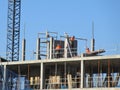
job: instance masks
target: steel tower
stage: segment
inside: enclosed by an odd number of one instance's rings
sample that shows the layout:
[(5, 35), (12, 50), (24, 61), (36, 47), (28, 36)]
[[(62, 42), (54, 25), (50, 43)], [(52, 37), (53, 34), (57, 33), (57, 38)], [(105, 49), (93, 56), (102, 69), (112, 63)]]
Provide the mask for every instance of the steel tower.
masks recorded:
[(8, 11), (7, 26), (7, 42), (6, 55), (6, 59), (10, 61), (18, 61), (19, 59), (19, 48), (20, 34), (20, 20), (21, 6), (21, 0), (8, 0)]

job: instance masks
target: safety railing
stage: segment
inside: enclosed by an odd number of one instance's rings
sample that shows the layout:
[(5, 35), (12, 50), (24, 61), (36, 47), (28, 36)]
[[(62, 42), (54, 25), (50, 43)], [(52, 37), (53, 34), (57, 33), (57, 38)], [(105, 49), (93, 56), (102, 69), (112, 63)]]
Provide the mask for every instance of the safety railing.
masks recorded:
[[(72, 57), (80, 56), (82, 53), (85, 53), (85, 48), (71, 48), (71, 52), (70, 53), (69, 49), (64, 50), (66, 49), (65, 48), (61, 48), (60, 53), (59, 51), (60, 58), (66, 58), (65, 55), (67, 55), (67, 58)], [(98, 51), (98, 55), (107, 55), (105, 56), (112, 55), (120, 55), (120, 45), (119, 45), (115, 47), (101, 47), (106, 51), (103, 53), (99, 53)], [(36, 50), (28, 50), (24, 52), (25, 54), (25, 56), (24, 56), (26, 60), (36, 60), (36, 54), (37, 56)], [(51, 54), (52, 58), (56, 58), (57, 56), (56, 50), (54, 48), (51, 52), (53, 52)], [(50, 51), (48, 48), (48, 51), (45, 52), (47, 52), (46, 57), (47, 58), (40, 58), (43, 59), (50, 59)], [(0, 52), (0, 57), (4, 58), (5, 60), (6, 58), (6, 52)], [(22, 60), (22, 56), (21, 52), (23, 51), (18, 52), (20, 53), (19, 60)], [(96, 47), (96, 51), (97, 50), (99, 50), (99, 46), (98, 49)], [(41, 52), (40, 54), (42, 54)]]
[(108, 88), (113, 87), (120, 87), (120, 76), (113, 77), (111, 76), (107, 76), (105, 77), (87, 77), (85, 80), (85, 86), (83, 87), (88, 88), (95, 88), (98, 87), (96, 88), (103, 87), (110, 87)]
[(78, 77), (72, 78), (71, 75), (67, 75), (67, 78), (60, 78), (60, 76), (54, 76), (50, 78), (45, 80), (45, 87), (44, 85), (45, 89), (62, 89), (69, 88), (67, 89), (76, 88), (80, 88), (80, 77)]
[[(32, 82), (29, 80), (28, 80), (21, 78), (20, 79), (16, 78), (12, 78), (11, 80), (7, 81), (6, 82), (6, 90), (39, 90), (40, 88), (40, 78), (39, 81), (37, 80), (38, 81), (34, 80)], [(2, 82), (1, 81), (1, 83), (2, 83)], [(2, 86), (2, 85), (1, 84), (1, 86)]]
[[(81, 54), (78, 54), (77, 48), (71, 48), (71, 53), (68, 48), (67, 50), (66, 48), (66, 50), (63, 48), (59, 49), (61, 50), (56, 50), (54, 49), (51, 51), (55, 53), (51, 53), (52, 58), (64, 58), (68, 57), (66, 58), (73, 57), (80, 55)], [(65, 55), (66, 55), (66, 56), (65, 57)]]

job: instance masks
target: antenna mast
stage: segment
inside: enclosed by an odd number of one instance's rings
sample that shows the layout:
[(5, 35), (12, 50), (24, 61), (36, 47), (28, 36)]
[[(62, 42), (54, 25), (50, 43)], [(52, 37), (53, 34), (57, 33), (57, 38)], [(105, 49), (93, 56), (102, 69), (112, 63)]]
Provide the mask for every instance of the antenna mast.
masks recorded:
[(20, 18), (21, 4), (21, 0), (8, 0), (8, 12), (7, 27), (7, 42), (6, 55), (6, 59), (10, 61), (18, 61), (19, 59), (19, 47), (20, 33)]

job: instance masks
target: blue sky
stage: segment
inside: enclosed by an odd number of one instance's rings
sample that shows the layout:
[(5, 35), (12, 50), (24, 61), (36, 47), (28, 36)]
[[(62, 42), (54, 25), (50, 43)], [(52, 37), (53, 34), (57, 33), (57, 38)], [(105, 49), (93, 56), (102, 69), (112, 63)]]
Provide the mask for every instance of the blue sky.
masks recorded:
[[(23, 37), (24, 24), (26, 27), (25, 35), (27, 42), (27, 51), (31, 51), (36, 50), (36, 41), (37, 35), (40, 31), (41, 32), (47, 31), (45, 30), (59, 32), (60, 35), (63, 35), (65, 31), (66, 32), (77, 37), (83, 37), (88, 39), (89, 41), (88, 46), (90, 46), (91, 33), (92, 27), (92, 21), (94, 21), (94, 25), (96, 44), (96, 49), (103, 48), (107, 50), (113, 49), (117, 47), (118, 45), (120, 49), (120, 41), (119, 37), (120, 31), (120, 0), (20, 0), (22, 1), (21, 14), (21, 41)], [(5, 55), (6, 49), (6, 44), (7, 38), (6, 40), (7, 18), (7, 10), (8, 0), (0, 0), (0, 23), (1, 21), (0, 28), (0, 43), (1, 41), (0, 48), (0, 55)]]

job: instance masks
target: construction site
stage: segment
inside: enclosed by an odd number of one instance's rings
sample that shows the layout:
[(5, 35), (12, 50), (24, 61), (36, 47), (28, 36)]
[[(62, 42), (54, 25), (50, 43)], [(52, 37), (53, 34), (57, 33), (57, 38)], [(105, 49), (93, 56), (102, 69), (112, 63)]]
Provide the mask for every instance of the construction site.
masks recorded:
[(25, 52), (26, 41), (24, 38), (22, 44), (23, 49), (22, 54), (22, 60), (18, 61), (9, 61), (5, 59), (1, 58), (0, 80), (0, 86), (1, 90), (33, 90), (54, 89), (77, 90), (81, 90), (79, 89), (86, 90), (109, 90), (119, 90), (120, 88), (120, 64), (119, 66), (120, 60), (120, 55), (101, 55), (106, 51), (103, 49), (95, 50), (94, 46), (95, 42), (95, 41), (94, 37), (92, 40), (91, 47), (90, 49), (86, 47), (86, 52), (82, 53), (78, 53), (78, 44), (81, 40), (86, 42), (88, 40), (83, 38), (78, 38), (74, 36), (69, 36), (69, 35), (65, 33), (60, 39), (57, 39), (55, 35), (52, 36), (51, 34), (57, 34), (57, 32), (47, 32), (43, 33), (38, 33), (40, 34), (38, 38), (37, 39), (37, 45), (35, 55), (36, 56), (35, 60), (25, 60), (26, 53)]
[[(26, 40), (27, 39), (23, 38), (22, 43), (22, 52), (21, 59), (19, 59), (20, 34), (20, 20), (21, 0), (8, 0), (8, 18), (7, 37), (6, 58), (0, 57), (0, 90), (63, 90), (116, 90), (120, 90), (120, 54), (106, 55), (103, 53), (108, 52), (104, 49), (100, 49), (96, 50), (94, 34), (94, 24), (93, 22), (92, 31), (92, 36), (90, 45), (90, 49), (88, 46), (88, 39), (80, 37), (77, 37), (73, 35), (69, 35), (68, 33), (64, 33), (63, 35), (59, 35), (58, 32), (48, 32), (50, 31), (42, 32), (38, 33), (38, 36), (36, 42), (36, 51), (32, 54), (34, 54), (35, 58), (31, 60), (29, 60), (25, 59), (30, 56), (28, 54), (27, 56), (26, 47)], [(86, 44), (84, 45), (85, 49), (84, 52), (79, 52), (80, 45), (79, 42), (83, 42)]]

